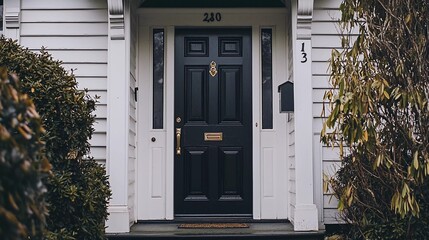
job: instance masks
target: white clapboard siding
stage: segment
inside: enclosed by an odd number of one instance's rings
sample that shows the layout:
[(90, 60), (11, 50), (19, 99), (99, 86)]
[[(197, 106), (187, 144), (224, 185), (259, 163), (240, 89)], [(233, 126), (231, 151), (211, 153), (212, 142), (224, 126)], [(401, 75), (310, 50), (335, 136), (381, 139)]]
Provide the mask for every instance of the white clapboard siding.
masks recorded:
[[(325, 22), (323, 21), (330, 22), (338, 22), (341, 18), (341, 12), (336, 8), (332, 9), (324, 9), (324, 11), (315, 11), (313, 14), (313, 20), (319, 22)], [(321, 6), (318, 6), (318, 10), (323, 10), (319, 7)]]
[(330, 62), (324, 61), (313, 61), (312, 64), (312, 72), (315, 73), (322, 75), (328, 75), (330, 74), (329, 63)]
[(78, 88), (81, 89), (82, 89), (101, 90), (106, 91), (107, 87), (107, 79), (104, 77), (91, 78), (85, 77), (77, 77), (78, 84)]
[(107, 36), (108, 32), (107, 31), (107, 23), (45, 23), (47, 22), (42, 23), (36, 22), (38, 23), (21, 23), (21, 37), (28, 36), (90, 36)]
[[(312, 114), (314, 118), (320, 118), (326, 116), (330, 113), (329, 105), (327, 104), (324, 105), (323, 103), (314, 102), (313, 105)], [(313, 129), (314, 131), (319, 132), (322, 130), (320, 129)], [(323, 111), (324, 109), (324, 113)]]
[(94, 124), (95, 133), (105, 133), (107, 128), (107, 120), (105, 119), (97, 119)]
[(358, 32), (358, 28), (354, 28), (351, 30), (342, 30), (341, 25), (340, 27), (339, 22), (333, 20), (331, 21), (314, 21), (312, 24), (312, 34), (315, 35), (334, 35), (343, 34), (352, 35), (356, 35), (360, 32)]
[(107, 92), (105, 91), (100, 91), (94, 90), (90, 89), (92, 90), (88, 90), (88, 95), (89, 95), (95, 99), (96, 99), (97, 103), (95, 104), (100, 105), (106, 105), (107, 103)]
[(338, 199), (333, 195), (331, 195), (327, 194), (323, 196), (323, 201), (324, 205), (323, 205), (325, 209), (337, 209), (338, 205)]
[(314, 3), (314, 9), (317, 10), (338, 10), (343, 0), (315, 0)]
[(327, 74), (323, 75), (317, 75), (313, 74), (312, 81), (312, 85), (313, 89), (330, 89), (332, 86), (329, 81), (329, 77), (330, 78)]
[[(295, 125), (294, 121), (293, 114), (288, 114), (287, 129), (287, 158), (289, 175), (288, 184), (288, 199), (289, 203), (288, 210), (288, 215), (291, 221), (294, 221), (294, 215), (296, 203), (296, 186), (295, 161)], [(295, 44), (294, 37), (292, 29), (294, 24), (288, 24), (287, 33), (288, 38), (287, 41), (287, 46), (288, 50), (287, 54), (288, 62), (288, 80), (292, 82), (294, 81), (294, 73), (293, 69), (294, 63), (294, 52)], [(289, 10), (288, 14), (291, 20), (296, 17), (292, 11), (292, 6)]]
[(105, 146), (106, 142), (106, 134), (104, 133), (95, 133), (89, 141), (92, 147), (101, 147)]
[(107, 36), (90, 36), (92, 37), (84, 36), (49, 36), (29, 37), (25, 37), (25, 32), (20, 32), (24, 37), (21, 37), (21, 44), (27, 47), (32, 50), (38, 50), (43, 46), (48, 50), (52, 49), (55, 50), (59, 49), (66, 50), (74, 49), (79, 50), (107, 50)]
[(22, 0), (21, 7), (22, 10), (43, 10), (50, 9), (55, 10), (78, 9), (84, 9), (82, 10), (91, 9), (107, 9), (107, 1), (99, 0), (42, 0)]
[(106, 154), (106, 149), (105, 147), (101, 147), (91, 146), (90, 151), (90, 156), (91, 156), (96, 160), (100, 162), (105, 162)]
[(315, 35), (338, 35), (341, 31), (338, 24), (332, 21), (323, 21), (319, 22), (317, 21), (313, 21), (312, 26), (312, 34)]
[(324, 102), (323, 98), (326, 91), (325, 89), (320, 89), (314, 88), (313, 90), (312, 99), (313, 97), (313, 102), (316, 103), (322, 103)]
[(36, 52), (43, 46), (52, 54), (53, 58), (62, 61), (65, 69), (70, 71), (72, 68), (78, 82), (78, 89), (88, 89), (91, 96), (99, 95), (100, 97), (96, 105), (96, 122), (94, 125), (95, 133), (90, 141), (91, 145), (91, 154), (99, 163), (105, 163), (106, 155), (107, 89), (107, 57), (108, 13), (106, 0), (21, 0), (21, 12), (20, 43), (31, 50)]
[(326, 49), (330, 50), (333, 48), (340, 48), (342, 47), (341, 42), (341, 40), (338, 34), (336, 35), (331, 34), (329, 34), (324, 35), (316, 35), (312, 36), (312, 44), (314, 48), (322, 49)]
[(288, 133), (289, 137), (288, 138), (288, 160), (289, 166), (288, 165), (289, 173), (289, 190), (288, 188), (289, 196), (289, 204), (290, 212), (289, 216), (293, 219), (293, 214), (295, 207), (296, 200), (296, 196), (295, 165), (295, 142), (294, 119), (290, 118), (288, 122)]
[(326, 224), (333, 224), (344, 223), (344, 221), (342, 220), (340, 215), (337, 209), (333, 208), (335, 209), (330, 208), (326, 208), (323, 210), (324, 216), (325, 225)]
[(73, 71), (73, 74), (77, 77), (107, 77), (107, 64), (104, 63), (100, 64), (88, 64), (86, 63), (82, 64), (78, 63), (74, 63), (72, 64), (63, 64), (63, 67), (68, 71)]
[(51, 10), (43, 10), (43, 9), (35, 11), (23, 11), (21, 15), (21, 23), (68, 23), (66, 22), (75, 23), (105, 23), (108, 15), (108, 13), (105, 8), (101, 9), (80, 9), (76, 10), (72, 9), (55, 9), (55, 11)]
[(96, 106), (96, 109), (94, 113), (95, 114), (97, 119), (99, 118), (102, 119), (107, 119), (107, 105), (102, 105), (100, 104)]
[(49, 50), (49, 52), (55, 59), (60, 60), (65, 63), (106, 63), (107, 57), (107, 51), (104, 50), (96, 51), (92, 50)]
[[(315, 161), (315, 166), (319, 166), (323, 178), (323, 175), (333, 176), (340, 165), (339, 149), (326, 147), (319, 142), (319, 137), (325, 117), (321, 115), (323, 107), (323, 96), (326, 90), (331, 88), (329, 81), (330, 72), (329, 71), (329, 65), (332, 49), (336, 49), (341, 51), (341, 31), (339, 27), (339, 20), (341, 17), (341, 12), (338, 10), (342, 0), (319, 0), (314, 2), (314, 12), (312, 26), (312, 82), (313, 90), (312, 94), (313, 108), (312, 112), (313, 116), (313, 130), (315, 138), (314, 151)], [(320, 198), (319, 207), (323, 208), (322, 212), (321, 219), (325, 224), (332, 224), (341, 222), (336, 208), (337, 204), (336, 199), (331, 199), (332, 194), (328, 193), (319, 193)], [(319, 179), (315, 187), (322, 187), (323, 179)], [(327, 103), (325, 106), (325, 116), (329, 113)], [(352, 32), (354, 40), (356, 37), (356, 32)]]
[(128, 203), (130, 210), (130, 223), (136, 220), (135, 212), (136, 210), (135, 206), (136, 196), (136, 178), (137, 140), (136, 136), (137, 130), (137, 104), (135, 100), (136, 74), (137, 45), (137, 24), (138, 20), (137, 15), (135, 12), (137, 1), (133, 2), (128, 2), (127, 7), (128, 7), (129, 15), (128, 21), (129, 27), (129, 36), (130, 50), (129, 63), (130, 67), (129, 78), (129, 100), (128, 141), (129, 144), (128, 149), (128, 174), (129, 178), (128, 185)]
[(331, 58), (332, 50), (321, 49), (313, 48), (312, 51), (312, 58), (313, 62), (328, 62)]

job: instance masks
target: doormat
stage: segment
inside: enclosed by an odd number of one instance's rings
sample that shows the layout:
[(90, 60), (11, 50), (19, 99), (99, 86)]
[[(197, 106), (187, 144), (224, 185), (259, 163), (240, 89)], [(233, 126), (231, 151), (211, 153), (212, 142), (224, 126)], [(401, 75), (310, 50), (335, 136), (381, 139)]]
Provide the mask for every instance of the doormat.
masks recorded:
[(249, 228), (249, 225), (244, 223), (193, 223), (191, 224), (187, 223), (185, 224), (181, 224), (177, 227), (179, 228), (186, 229), (218, 229), (237, 228)]

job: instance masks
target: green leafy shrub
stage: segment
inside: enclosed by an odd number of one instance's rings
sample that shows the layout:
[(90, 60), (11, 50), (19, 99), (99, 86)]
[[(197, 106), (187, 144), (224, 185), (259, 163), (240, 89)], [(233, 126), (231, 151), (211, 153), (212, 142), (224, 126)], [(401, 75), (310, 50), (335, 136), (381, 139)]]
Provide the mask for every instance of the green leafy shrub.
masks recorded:
[(41, 116), (46, 132), (43, 138), (46, 143), (46, 155), (53, 166), (52, 175), (47, 182), (48, 190), (47, 199), (49, 203), (49, 215), (47, 219), (47, 228), (52, 232), (47, 236), (51, 239), (64, 239), (68, 238), (85, 239), (104, 239), (104, 222), (107, 216), (107, 206), (110, 193), (105, 168), (87, 156), (90, 148), (89, 140), (94, 130), (93, 125), (95, 117), (92, 113), (95, 108), (95, 101), (88, 96), (86, 92), (77, 90), (77, 83), (75, 77), (62, 68), (60, 61), (53, 60), (50, 54), (43, 50), (38, 55), (19, 46), (16, 42), (2, 38), (0, 38), (0, 62), (18, 74), (22, 83), (22, 90), (32, 98)]
[(332, 54), (331, 67), (331, 83), (335, 89), (327, 92), (325, 96), (330, 103), (330, 112), (322, 131), (322, 140), (329, 145), (339, 146), (342, 155), (345, 145), (349, 148), (336, 178), (328, 180), (332, 189), (339, 200), (339, 207), (345, 220), (353, 225), (351, 235), (353, 239), (429, 239), (429, 89), (429, 2), (406, 0), (401, 1), (379, 0), (344, 0), (340, 8), (342, 14), (341, 27), (347, 32), (355, 27), (358, 31), (357, 39), (350, 44), (350, 38), (346, 34), (342, 39), (344, 50), (334, 50)]
[(47, 175), (50, 169), (49, 162), (43, 153), (44, 144), (41, 140), (41, 137), (44, 132), (40, 118), (33, 103), (27, 95), (20, 93), (18, 83), (16, 76), (8, 76), (6, 69), (0, 66), (0, 235), (2, 240), (23, 239), (28, 237), (40, 239), (43, 234), (45, 222), (46, 209), (45, 198), (46, 188), (42, 181)]

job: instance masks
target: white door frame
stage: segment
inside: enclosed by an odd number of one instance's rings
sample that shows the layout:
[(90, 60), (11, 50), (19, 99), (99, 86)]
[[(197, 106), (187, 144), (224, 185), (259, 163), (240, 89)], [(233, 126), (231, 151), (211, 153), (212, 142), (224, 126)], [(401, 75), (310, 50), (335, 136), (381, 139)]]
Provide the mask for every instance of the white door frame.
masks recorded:
[[(174, 52), (175, 27), (252, 27), (252, 76), (253, 152), (253, 219), (286, 219), (288, 211), (288, 178), (286, 150), (287, 142), (286, 115), (278, 113), (279, 106), (277, 86), (287, 80), (287, 42), (286, 29), (287, 9), (275, 8), (251, 9), (252, 8), (228, 9), (138, 9), (139, 21), (138, 84), (139, 88), (138, 119), (137, 196), (137, 220), (172, 220), (174, 216), (174, 71)], [(165, 36), (164, 112), (164, 130), (152, 130), (152, 58), (152, 47), (151, 32), (152, 28), (164, 28)], [(261, 130), (261, 67), (260, 44), (260, 29), (265, 27), (273, 29), (273, 130)], [(221, 21), (208, 23), (203, 21), (205, 12), (222, 13)], [(153, 137), (157, 138), (156, 143), (149, 140)]]

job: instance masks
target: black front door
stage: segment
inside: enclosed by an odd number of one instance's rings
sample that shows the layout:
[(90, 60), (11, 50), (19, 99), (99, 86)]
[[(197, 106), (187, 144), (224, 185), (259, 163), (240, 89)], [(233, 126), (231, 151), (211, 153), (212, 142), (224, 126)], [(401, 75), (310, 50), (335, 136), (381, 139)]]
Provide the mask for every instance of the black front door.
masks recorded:
[(175, 153), (175, 205), (175, 216), (251, 216), (252, 210), (252, 106), (251, 29), (176, 29), (175, 46)]

